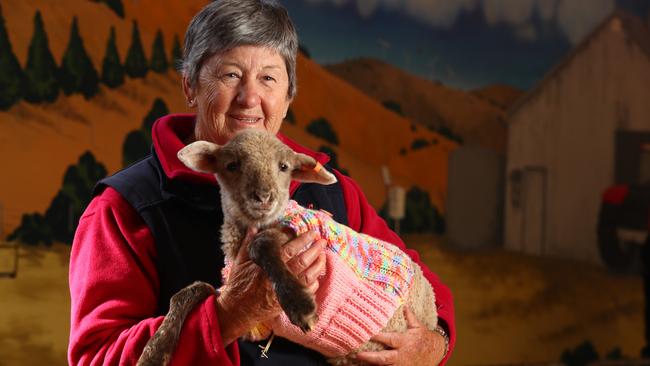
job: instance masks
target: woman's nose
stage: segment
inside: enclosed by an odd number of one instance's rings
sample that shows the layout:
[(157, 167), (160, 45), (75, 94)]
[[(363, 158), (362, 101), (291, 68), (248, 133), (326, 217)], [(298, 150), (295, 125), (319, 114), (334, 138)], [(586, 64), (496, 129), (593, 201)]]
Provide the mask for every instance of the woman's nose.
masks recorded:
[(261, 103), (261, 99), (257, 87), (253, 82), (249, 81), (245, 81), (240, 84), (239, 89), (236, 100), (238, 104), (246, 108), (254, 107)]

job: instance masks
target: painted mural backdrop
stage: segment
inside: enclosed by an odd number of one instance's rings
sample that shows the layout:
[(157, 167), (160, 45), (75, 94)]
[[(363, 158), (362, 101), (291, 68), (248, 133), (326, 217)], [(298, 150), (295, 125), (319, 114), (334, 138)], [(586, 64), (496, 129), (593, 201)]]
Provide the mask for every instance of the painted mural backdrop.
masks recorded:
[[(419, 250), (427, 264), (453, 289), (457, 310), (458, 344), (450, 365), (562, 363), (580, 366), (596, 360), (639, 358), (645, 345), (639, 244), (615, 245), (617, 255), (635, 259), (638, 264), (619, 266), (616, 271), (598, 256), (595, 261), (581, 255), (567, 256), (524, 250), (519, 241), (504, 250), (505, 211), (513, 202), (512, 190), (523, 189), (505, 171), (513, 153), (509, 130), (513, 110), (540, 88), (544, 79), (585, 46), (610, 15), (624, 10), (638, 29), (631, 55), (649, 45), (648, 19), (649, 3), (643, 0), (467, 0), (441, 1), (397, 0), (282, 0), (296, 23), (301, 42), (298, 64), (298, 93), (281, 131), (309, 148), (329, 154), (335, 167), (356, 180), (379, 213), (388, 219), (387, 184), (405, 189), (406, 209), (398, 228), (408, 244)], [(152, 123), (167, 113), (188, 113), (176, 67), (181, 56), (183, 35), (190, 18), (208, 1), (200, 0), (0, 0), (0, 169), (3, 173), (0, 185), (0, 365), (66, 365), (69, 302), (66, 278), (70, 247), (78, 219), (89, 202), (95, 182), (142, 158), (150, 151)], [(635, 96), (648, 91), (649, 80), (631, 87)], [(551, 97), (541, 108), (547, 112), (564, 103)], [(628, 105), (615, 97), (586, 102)], [(544, 218), (550, 211), (530, 205), (524, 208)], [(570, 184), (591, 184), (584, 172)], [(601, 193), (618, 181), (612, 180), (592, 189)], [(650, 74), (640, 60), (639, 80)], [(587, 58), (586, 65), (599, 65), (599, 56)], [(621, 52), (617, 61), (623, 66), (630, 56)], [(642, 118), (647, 111), (633, 112), (630, 121)], [(607, 68), (591, 67), (593, 78)], [(599, 253), (598, 239), (593, 239), (593, 253)], [(600, 208), (600, 196), (588, 204)], [(540, 129), (531, 138), (547, 133)], [(579, 134), (589, 136), (588, 126)], [(576, 118), (588, 118), (580, 110)], [(552, 244), (552, 237), (539, 239)]]

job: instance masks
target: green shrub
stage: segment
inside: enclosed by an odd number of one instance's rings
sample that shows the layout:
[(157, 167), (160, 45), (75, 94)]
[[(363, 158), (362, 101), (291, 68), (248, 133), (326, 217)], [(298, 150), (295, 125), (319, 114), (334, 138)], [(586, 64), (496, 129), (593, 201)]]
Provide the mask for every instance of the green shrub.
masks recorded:
[[(431, 202), (428, 192), (416, 186), (412, 186), (406, 193), (405, 212), (405, 216), (401, 221), (400, 229), (402, 233), (430, 233), (443, 234), (446, 229), (446, 225), (444, 217), (440, 214), (435, 206)], [(393, 220), (388, 217), (388, 204), (386, 201), (379, 212), (380, 216), (390, 223)]]
[(418, 138), (413, 141), (411, 145), (411, 150), (415, 151), (426, 147), (430, 145), (430, 142), (424, 139), (420, 138)]
[[(402, 108), (400, 104), (394, 101), (389, 100), (387, 101), (382, 102), (382, 105), (386, 108), (392, 111), (401, 116), (405, 116), (404, 115)], [(414, 125), (412, 123), (412, 130)]]
[(46, 223), (44, 217), (38, 213), (33, 213), (31, 214), (25, 214), (22, 216), (21, 223), (17, 229), (8, 236), (7, 240), (12, 241), (16, 241), (30, 245), (37, 245), (42, 243), (48, 246), (52, 245), (52, 236), (49, 227)]
[(339, 143), (337, 135), (330, 123), (327, 119), (323, 118), (319, 118), (314, 120), (308, 125), (306, 129), (309, 133), (326, 141), (334, 145), (338, 145)]
[(124, 83), (124, 76), (125, 72), (124, 67), (121, 63), (116, 44), (115, 28), (111, 26), (110, 33), (102, 65), (102, 74), (101, 79), (104, 84), (111, 88), (116, 88)]
[(162, 30), (158, 30), (155, 37), (152, 47), (150, 66), (151, 70), (157, 73), (163, 73), (167, 71), (168, 67), (168, 63), (164, 46), (163, 35), (161, 31)]
[(587, 340), (582, 343), (572, 350), (568, 349), (563, 352), (561, 356), (560, 360), (564, 365), (569, 366), (585, 366), (599, 359), (599, 357), (591, 341)]
[(134, 19), (133, 23), (131, 44), (128, 51), (125, 63), (125, 71), (128, 76), (132, 78), (141, 78), (147, 75), (148, 69), (148, 64), (144, 52), (137, 23)]
[(156, 98), (150, 110), (144, 118), (140, 129), (129, 132), (126, 137), (122, 149), (122, 163), (124, 168), (146, 157), (150, 152), (152, 141), (151, 132), (154, 122), (161, 117), (169, 113), (168, 108), (165, 103), (161, 98)]
[(434, 129), (434, 132), (435, 131), (449, 139), (458, 143), (461, 144), (463, 143), (463, 138), (459, 135), (455, 134), (449, 127), (443, 125), (443, 126)]
[(78, 22), (75, 15), (72, 23), (68, 45), (63, 57), (61, 65), (59, 69), (59, 83), (64, 93), (68, 95), (75, 93), (83, 94), (86, 100), (97, 94), (99, 87), (99, 76), (93, 65), (91, 60), (86, 51), (81, 37), (79, 33)]
[(92, 190), (96, 183), (106, 176), (107, 172), (104, 166), (95, 160), (92, 154), (88, 151), (80, 156), (76, 165), (69, 166), (64, 175), (62, 186), (47, 209), (44, 216), (39, 213), (25, 214), (20, 225), (7, 239), (16, 240), (26, 244), (35, 245), (42, 243), (49, 246), (54, 241), (71, 244), (81, 214), (91, 200)]
[(117, 15), (121, 18), (124, 18), (125, 15), (122, 0), (94, 0), (92, 1), (104, 3), (106, 5)]
[(5, 21), (0, 8), (0, 110), (7, 110), (24, 96), (25, 90), (25, 75), (13, 51), (5, 25)]
[(58, 97), (59, 91), (59, 86), (57, 78), (57, 66), (55, 61), (49, 48), (49, 44), (42, 19), (40, 11), (37, 11), (34, 17), (34, 32), (29, 46), (28, 55), (25, 71), (26, 83), (25, 100), (32, 103), (49, 102), (53, 102)]

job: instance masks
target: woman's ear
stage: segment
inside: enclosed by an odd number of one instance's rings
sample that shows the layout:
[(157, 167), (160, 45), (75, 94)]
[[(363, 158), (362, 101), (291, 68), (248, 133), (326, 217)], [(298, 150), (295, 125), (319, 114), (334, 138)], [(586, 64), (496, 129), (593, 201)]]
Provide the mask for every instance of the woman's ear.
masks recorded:
[(294, 153), (294, 169), (292, 172), (292, 179), (302, 182), (309, 183), (317, 183), (327, 185), (338, 182), (335, 176), (324, 168), (321, 164), (311, 157), (307, 155), (299, 153)]
[(192, 170), (203, 173), (213, 174), (217, 172), (218, 161), (218, 157), (221, 146), (207, 141), (196, 141), (182, 148), (177, 154), (179, 160)]
[(196, 106), (196, 99), (194, 88), (192, 88), (190, 81), (187, 75), (183, 75), (182, 80), (182, 89), (189, 107), (192, 108)]

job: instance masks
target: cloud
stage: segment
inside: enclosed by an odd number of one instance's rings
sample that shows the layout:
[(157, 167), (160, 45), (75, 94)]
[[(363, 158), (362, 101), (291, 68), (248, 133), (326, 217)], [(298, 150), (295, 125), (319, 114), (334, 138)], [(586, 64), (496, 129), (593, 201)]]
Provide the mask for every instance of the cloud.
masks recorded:
[(614, 10), (614, 0), (566, 0), (560, 2), (557, 11), (557, 19), (558, 23), (569, 39), (573, 43), (577, 43), (599, 23), (604, 18)]
[(614, 0), (304, 0), (311, 3), (319, 3), (327, 1), (338, 6), (353, 1), (358, 12), (364, 18), (370, 17), (380, 8), (390, 11), (398, 11), (435, 27), (442, 28), (449, 28), (454, 24), (461, 11), (481, 7), (485, 19), (488, 25), (503, 24), (512, 26), (518, 36), (523, 39), (534, 40), (537, 34), (531, 23), (531, 17), (535, 11), (543, 19), (549, 21), (555, 21), (571, 42), (576, 43), (614, 9)]

